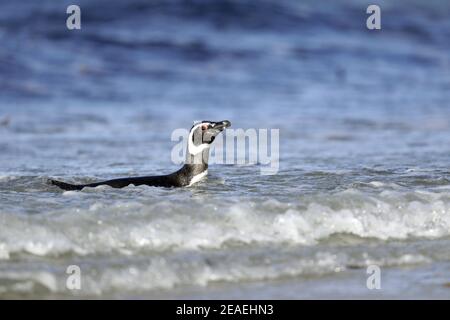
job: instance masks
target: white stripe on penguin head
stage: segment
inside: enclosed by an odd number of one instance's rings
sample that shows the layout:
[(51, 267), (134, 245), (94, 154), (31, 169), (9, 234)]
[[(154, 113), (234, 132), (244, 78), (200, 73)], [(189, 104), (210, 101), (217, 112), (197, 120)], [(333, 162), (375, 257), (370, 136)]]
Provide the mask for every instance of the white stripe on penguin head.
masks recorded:
[(210, 146), (207, 144), (202, 144), (198, 146), (195, 146), (193, 140), (193, 135), (195, 131), (198, 127), (203, 125), (205, 123), (202, 123), (195, 125), (191, 130), (189, 134), (188, 143), (188, 151), (190, 154), (195, 155), (201, 152), (207, 148)]

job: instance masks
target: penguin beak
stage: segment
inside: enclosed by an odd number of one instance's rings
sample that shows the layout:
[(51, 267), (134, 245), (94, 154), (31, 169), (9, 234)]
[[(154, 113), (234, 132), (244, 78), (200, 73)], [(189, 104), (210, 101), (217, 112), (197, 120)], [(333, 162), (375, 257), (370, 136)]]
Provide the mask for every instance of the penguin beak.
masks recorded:
[(211, 124), (213, 129), (219, 130), (222, 131), (226, 128), (230, 127), (231, 126), (231, 122), (227, 120), (223, 120), (225, 121), (213, 122)]

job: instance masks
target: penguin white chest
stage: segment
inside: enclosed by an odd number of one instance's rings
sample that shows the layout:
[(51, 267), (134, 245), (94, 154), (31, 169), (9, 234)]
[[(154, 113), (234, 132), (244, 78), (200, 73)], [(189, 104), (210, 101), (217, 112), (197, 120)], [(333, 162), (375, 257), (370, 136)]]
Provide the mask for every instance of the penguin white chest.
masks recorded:
[(190, 181), (188, 186), (191, 186), (196, 183), (200, 181), (205, 177), (207, 176), (208, 172), (206, 169), (204, 172), (203, 170), (203, 172), (192, 177)]

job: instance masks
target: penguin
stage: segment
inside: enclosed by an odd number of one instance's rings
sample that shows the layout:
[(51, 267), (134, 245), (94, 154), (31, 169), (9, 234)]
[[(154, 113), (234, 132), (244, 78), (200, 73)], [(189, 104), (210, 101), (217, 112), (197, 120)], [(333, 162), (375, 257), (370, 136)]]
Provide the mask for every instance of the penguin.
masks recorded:
[(231, 122), (227, 120), (217, 122), (209, 121), (202, 121), (192, 126), (188, 136), (187, 153), (185, 164), (177, 171), (166, 175), (153, 176), (131, 177), (115, 179), (87, 184), (71, 184), (51, 179), (49, 179), (49, 183), (58, 187), (64, 190), (81, 190), (87, 187), (95, 187), (103, 185), (107, 185), (114, 188), (123, 188), (132, 185), (136, 186), (145, 185), (150, 186), (171, 188), (178, 187), (188, 187), (202, 180), (208, 173), (208, 163), (210, 146), (214, 141), (217, 135), (227, 128), (231, 126)]

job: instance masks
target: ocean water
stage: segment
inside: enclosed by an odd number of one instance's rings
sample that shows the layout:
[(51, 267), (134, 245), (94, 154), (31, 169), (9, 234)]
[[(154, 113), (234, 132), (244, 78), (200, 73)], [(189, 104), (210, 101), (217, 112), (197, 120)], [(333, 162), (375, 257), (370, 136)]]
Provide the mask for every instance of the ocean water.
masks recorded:
[[(82, 30), (68, 31), (65, 26), (67, 1), (0, 1), (0, 298), (369, 298), (450, 298), (450, 4), (445, 1), (378, 1), (382, 11), (382, 31), (370, 31), (365, 28), (367, 1), (243, 1), (239, 0), (78, 1), (82, 11)], [(230, 120), (234, 128), (280, 129), (280, 169), (276, 175), (260, 175), (261, 165), (210, 165), (208, 179), (188, 189), (133, 187), (118, 190), (105, 187), (67, 193), (45, 183), (50, 177), (72, 182), (87, 182), (118, 177), (170, 173), (179, 167), (171, 161), (171, 133), (178, 128), (189, 128), (195, 119)], [(381, 267), (381, 290), (368, 290), (366, 285), (368, 265)], [(81, 267), (81, 290), (68, 290), (66, 284), (70, 264)]]

